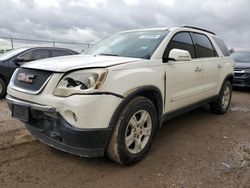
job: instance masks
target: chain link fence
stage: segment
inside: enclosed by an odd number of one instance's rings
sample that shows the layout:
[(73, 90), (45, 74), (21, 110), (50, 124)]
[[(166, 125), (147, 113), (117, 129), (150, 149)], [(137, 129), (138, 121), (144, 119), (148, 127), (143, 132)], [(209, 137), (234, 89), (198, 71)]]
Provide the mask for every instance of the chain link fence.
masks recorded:
[(3, 53), (10, 50), (22, 47), (39, 47), (43, 46), (50, 47), (59, 47), (68, 48), (76, 51), (81, 52), (86, 49), (90, 47), (92, 45), (89, 43), (72, 42), (64, 41), (44, 40), (30, 39), (19, 38), (11, 37), (6, 37), (0, 36), (0, 53)]

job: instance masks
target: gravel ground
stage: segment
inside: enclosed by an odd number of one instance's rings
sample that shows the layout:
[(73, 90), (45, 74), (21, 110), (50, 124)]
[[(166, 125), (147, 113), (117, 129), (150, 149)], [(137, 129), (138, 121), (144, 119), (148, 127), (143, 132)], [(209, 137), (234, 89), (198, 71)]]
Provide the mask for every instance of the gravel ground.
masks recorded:
[(55, 150), (37, 141), (27, 133), (21, 123), (15, 120), (11, 119), (5, 101), (0, 101), (0, 187), (114, 187), (151, 187), (245, 187), (250, 187), (250, 90), (238, 90), (233, 93), (232, 105), (229, 111), (226, 115), (216, 115), (209, 112), (206, 108), (198, 109), (173, 120), (166, 122), (164, 126), (158, 132), (151, 150), (145, 159), (132, 167), (124, 167), (112, 162), (105, 158), (81, 158)]

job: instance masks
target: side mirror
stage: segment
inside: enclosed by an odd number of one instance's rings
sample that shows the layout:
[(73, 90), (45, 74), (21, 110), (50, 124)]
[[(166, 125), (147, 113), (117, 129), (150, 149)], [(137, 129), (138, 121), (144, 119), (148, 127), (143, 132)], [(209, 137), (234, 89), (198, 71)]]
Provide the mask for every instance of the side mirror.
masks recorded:
[(28, 62), (27, 60), (20, 58), (16, 58), (12, 61), (17, 67), (18, 65), (18, 67), (22, 65), (23, 63)]
[(169, 60), (180, 61), (191, 61), (191, 56), (189, 52), (185, 50), (177, 49), (172, 49), (169, 54), (169, 58), (168, 58)]

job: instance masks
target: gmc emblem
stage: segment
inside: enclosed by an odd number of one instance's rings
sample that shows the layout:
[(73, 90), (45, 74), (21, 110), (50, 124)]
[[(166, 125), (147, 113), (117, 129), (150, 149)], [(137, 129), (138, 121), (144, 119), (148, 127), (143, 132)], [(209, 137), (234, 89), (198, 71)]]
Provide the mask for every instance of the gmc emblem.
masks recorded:
[(17, 80), (18, 79), (20, 81), (29, 83), (33, 83), (33, 81), (35, 77), (36, 76), (32, 74), (20, 73), (19, 72)]

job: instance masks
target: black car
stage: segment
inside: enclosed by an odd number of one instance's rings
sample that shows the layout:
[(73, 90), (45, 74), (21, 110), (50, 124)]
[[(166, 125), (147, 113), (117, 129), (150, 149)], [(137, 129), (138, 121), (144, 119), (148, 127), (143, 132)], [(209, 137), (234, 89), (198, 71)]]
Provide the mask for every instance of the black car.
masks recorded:
[(237, 51), (232, 54), (232, 55), (234, 59), (235, 63), (234, 78), (234, 86), (241, 87), (250, 87), (250, 51)]
[(12, 75), (16, 68), (20, 66), (24, 63), (36, 60), (41, 59), (60, 56), (75, 55), (79, 53), (72, 50), (63, 48), (47, 47), (35, 47), (33, 48), (21, 48), (13, 50), (12, 50), (1, 55), (0, 56), (0, 99), (4, 97), (6, 93), (6, 89)]

